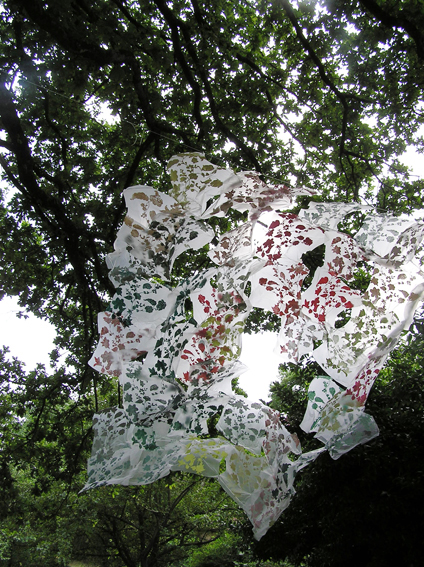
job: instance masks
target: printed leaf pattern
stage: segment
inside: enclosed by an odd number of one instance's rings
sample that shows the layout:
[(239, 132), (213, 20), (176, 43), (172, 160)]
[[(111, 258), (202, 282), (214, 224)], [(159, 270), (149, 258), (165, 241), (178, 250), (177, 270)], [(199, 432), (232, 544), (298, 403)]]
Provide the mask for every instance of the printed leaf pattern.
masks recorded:
[(269, 264), (265, 266), (257, 272), (251, 275), (252, 292), (249, 298), (253, 306), (261, 308), (274, 313), (282, 317), (288, 315), (297, 317), (301, 309), (301, 288), (304, 278), (309, 272), (308, 268), (301, 262), (296, 263), (289, 260), (281, 259), (278, 264)]
[(358, 242), (364, 249), (372, 251), (382, 258), (385, 258), (390, 253), (397, 243), (400, 236), (408, 229), (416, 224), (413, 218), (401, 218), (388, 215), (379, 215), (376, 214), (367, 216), (361, 228), (358, 232), (355, 237)]
[(227, 191), (240, 184), (240, 179), (232, 171), (218, 167), (209, 162), (200, 154), (195, 152), (173, 156), (168, 163), (168, 168), (172, 185), (171, 195), (179, 205), (183, 207), (189, 215), (194, 215), (199, 219), (206, 207), (209, 200)]
[(361, 297), (359, 292), (352, 289), (340, 279), (325, 269), (319, 268), (316, 271), (312, 282), (308, 289), (302, 295), (302, 309), (306, 316), (312, 319), (316, 319), (321, 323), (327, 327), (333, 327), (339, 314), (344, 310), (351, 309), (355, 306), (361, 305)]
[(302, 209), (299, 213), (299, 217), (306, 220), (312, 224), (327, 230), (337, 230), (339, 223), (349, 214), (356, 211), (369, 211), (372, 207), (360, 205), (356, 203), (347, 204), (338, 202), (334, 203), (320, 203), (310, 202), (308, 209)]
[[(411, 322), (415, 309), (424, 296), (424, 275), (413, 261), (423, 239), (424, 226), (409, 219), (378, 215), (358, 204), (313, 203), (297, 215), (288, 211), (299, 195), (313, 195), (311, 190), (266, 185), (255, 172), (236, 173), (211, 164), (199, 153), (175, 155), (168, 163), (172, 187), (168, 195), (142, 185), (124, 190), (128, 212), (107, 262), (116, 291), (106, 311), (98, 316), (100, 339), (90, 363), (99, 372), (118, 377), (123, 393), (122, 408), (111, 408), (93, 416), (94, 439), (85, 489), (111, 484), (136, 485), (151, 483), (176, 470), (216, 478), (225, 491), (241, 506), (251, 520), (256, 539), (262, 537), (292, 500), (296, 474), (326, 450), (335, 459), (379, 434), (374, 418), (364, 412), (367, 396), (389, 353)], [(314, 357), (328, 375), (315, 378), (310, 385), (305, 416), (301, 426), (324, 444), (320, 449), (303, 454), (298, 439), (282, 425), (279, 414), (263, 404), (234, 394), (231, 383), (246, 369), (239, 361), (245, 320), (253, 307), (264, 309), (282, 318), (275, 351), (286, 361), (297, 362), (304, 354)], [(174, 260), (184, 252), (205, 247), (215, 265), (171, 286), (163, 284), (171, 279)], [(247, 221), (214, 241), (215, 235), (204, 219), (226, 215), (231, 208), (247, 214)], [(322, 254), (322, 262), (310, 272), (304, 261), (307, 253)], [(338, 227), (349, 226), (349, 214), (355, 213), (356, 236), (337, 231)], [(352, 281), (365, 275), (370, 281), (364, 293), (353, 288)], [(209, 431), (212, 421), (220, 435), (213, 437)]]
[(357, 268), (358, 263), (366, 261), (367, 257), (364, 251), (354, 239), (346, 234), (327, 231), (331, 241), (327, 243), (325, 253), (324, 264), (329, 272), (348, 281), (353, 278)]
[(278, 264), (279, 260), (283, 258), (289, 259), (296, 262), (300, 261), (302, 255), (327, 241), (328, 237), (323, 229), (312, 225), (308, 221), (302, 220), (296, 215), (292, 213), (275, 213), (267, 218), (271, 220), (265, 237), (265, 241), (257, 248), (256, 252), (258, 256), (263, 258), (268, 262)]
[(219, 265), (223, 265), (227, 263), (231, 264), (237, 258), (247, 258), (252, 256), (252, 223), (244, 223), (239, 227), (223, 235), (220, 240), (218, 245), (208, 254), (212, 261)]
[(104, 312), (98, 314), (98, 323), (100, 338), (98, 345), (89, 363), (92, 367), (100, 372), (113, 376), (120, 376), (122, 372), (122, 365), (146, 353), (154, 344), (154, 329), (147, 325), (133, 325), (129, 323), (109, 312)]
[(255, 221), (265, 212), (279, 209), (283, 210), (292, 208), (296, 197), (303, 195), (314, 195), (314, 191), (307, 188), (290, 188), (284, 185), (269, 186), (262, 181), (257, 172), (248, 171), (237, 173), (238, 183), (233, 185), (229, 190), (223, 191), (221, 195), (206, 211), (201, 217), (208, 218), (212, 216), (225, 216), (230, 208), (243, 212), (247, 211), (249, 220)]

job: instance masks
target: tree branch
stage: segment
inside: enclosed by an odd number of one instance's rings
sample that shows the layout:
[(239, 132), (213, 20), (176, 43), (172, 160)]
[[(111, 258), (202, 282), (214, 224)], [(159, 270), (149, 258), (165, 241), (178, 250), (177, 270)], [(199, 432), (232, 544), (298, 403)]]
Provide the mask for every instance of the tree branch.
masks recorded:
[(180, 28), (186, 44), (187, 50), (194, 63), (204, 86), (206, 95), (208, 100), (212, 115), (219, 130), (225, 135), (227, 139), (233, 142), (236, 146), (240, 148), (247, 158), (251, 161), (258, 172), (263, 171), (253, 151), (237, 136), (230, 129), (222, 120), (218, 111), (212, 89), (209, 80), (208, 75), (198, 58), (196, 50), (193, 44), (190, 31), (185, 22), (175, 16), (168, 6), (165, 0), (154, 0), (156, 5), (166, 20), (171, 29)]
[(424, 59), (424, 37), (420, 29), (410, 19), (405, 9), (400, 8), (396, 15), (392, 15), (381, 6), (374, 0), (359, 0), (363, 7), (375, 17), (380, 23), (389, 28), (402, 28), (414, 41), (417, 54), (421, 59)]

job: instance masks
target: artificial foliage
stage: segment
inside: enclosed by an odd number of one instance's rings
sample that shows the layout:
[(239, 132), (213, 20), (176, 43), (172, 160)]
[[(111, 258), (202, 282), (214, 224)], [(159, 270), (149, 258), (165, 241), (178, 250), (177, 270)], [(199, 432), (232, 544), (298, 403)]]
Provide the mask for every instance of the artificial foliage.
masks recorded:
[[(297, 196), (314, 194), (311, 190), (266, 185), (255, 172), (238, 173), (212, 165), (199, 153), (175, 155), (168, 164), (172, 187), (168, 195), (146, 186), (130, 187), (124, 191), (128, 212), (107, 262), (116, 291), (106, 311), (99, 314), (100, 339), (90, 363), (95, 370), (118, 378), (123, 392), (123, 404), (94, 415), (94, 439), (86, 489), (109, 484), (138, 485), (151, 483), (177, 470), (214, 478), (248, 515), (257, 539), (261, 538), (292, 500), (296, 474), (326, 450), (335, 459), (378, 435), (377, 423), (365, 410), (366, 398), (389, 353), (412, 320), (413, 312), (424, 295), (424, 276), (415, 257), (424, 235), (424, 226), (410, 219), (378, 214), (370, 208), (355, 204), (309, 202), (309, 207), (293, 214)], [(264, 404), (236, 395), (231, 384), (246, 368), (239, 362), (244, 324), (253, 307), (269, 311), (282, 318), (276, 348), (283, 362), (299, 362), (305, 354), (313, 357), (327, 374), (311, 381), (302, 430), (314, 433), (323, 447), (303, 454), (299, 441), (281, 422), (279, 413)], [(174, 260), (184, 252), (206, 247), (212, 264), (171, 286)], [(207, 219), (225, 216), (231, 209), (244, 213), (244, 221), (217, 241)], [(305, 258), (320, 247), (325, 247), (322, 264), (311, 273)], [(357, 274), (366, 271), (370, 281), (365, 290), (354, 289)], [(355, 213), (360, 220), (354, 230), (339, 231)]]

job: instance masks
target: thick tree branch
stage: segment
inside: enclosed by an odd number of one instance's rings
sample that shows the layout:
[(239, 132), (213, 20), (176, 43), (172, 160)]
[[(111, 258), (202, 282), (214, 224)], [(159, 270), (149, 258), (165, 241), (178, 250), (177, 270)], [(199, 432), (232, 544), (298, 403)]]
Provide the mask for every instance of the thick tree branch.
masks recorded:
[(192, 89), (194, 94), (193, 113), (200, 131), (200, 138), (202, 138), (204, 134), (204, 127), (200, 109), (202, 94), (201, 88), (194, 78), (190, 68), (184, 56), (182, 49), (177, 27), (173, 27), (171, 32), (175, 56), (182, 69), (184, 74)]
[[(157, 112), (154, 109), (151, 103), (151, 95), (146, 88), (141, 77), (142, 77), (141, 69), (139, 61), (134, 57), (128, 59), (127, 64), (132, 76), (132, 82), (139, 101), (142, 112), (148, 128), (152, 133), (161, 135), (163, 133), (175, 135), (183, 140), (183, 142), (188, 146), (192, 145), (188, 133), (181, 130), (167, 123), (156, 119)], [(155, 95), (160, 98), (159, 92)]]
[(406, 10), (402, 8), (399, 8), (396, 14), (391, 14), (387, 11), (379, 4), (374, 0), (360, 0), (360, 4), (378, 20), (383, 25), (388, 28), (401, 28), (414, 40), (417, 53), (420, 58), (424, 60), (424, 36), (422, 32), (410, 18)]
[(298, 38), (304, 48), (316, 66), (323, 83), (329, 87), (331, 91), (335, 94), (345, 109), (348, 108), (347, 98), (345, 94), (341, 92), (327, 73), (323, 64), (310, 43), (305, 36), (299, 23), (292, 7), (288, 0), (280, 0), (280, 2), (295, 30)]
[[(303, 47), (307, 52), (317, 68), (322, 81), (334, 93), (341, 104), (343, 109), (342, 115), (341, 134), (339, 144), (339, 159), (342, 169), (344, 170), (342, 159), (346, 152), (345, 146), (346, 142), (347, 134), (348, 117), (350, 109), (348, 101), (349, 96), (341, 91), (326, 71), (325, 67), (308, 40), (305, 36), (299, 23), (292, 7), (288, 0), (279, 0), (294, 28), (295, 28), (296, 34)], [(357, 184), (354, 183), (355, 188), (354, 193), (355, 200), (359, 197)]]
[[(8, 141), (15, 157), (19, 180), (17, 189), (23, 192), (24, 197), (36, 212), (39, 218), (45, 222), (52, 235), (62, 241), (68, 257), (82, 290), (90, 290), (89, 278), (86, 273), (85, 266), (88, 251), (78, 243), (83, 236), (91, 245), (95, 245), (92, 237), (81, 223), (77, 226), (68, 218), (60, 201), (40, 187), (35, 172), (55, 183), (59, 182), (56, 177), (52, 177), (35, 165), (31, 153), (28, 141), (23, 130), (10, 93), (2, 77), (0, 84), (0, 118), (8, 136)], [(99, 276), (107, 288), (114, 288), (99, 272)], [(95, 306), (99, 308), (101, 303), (94, 292)]]
[(86, 33), (86, 29), (80, 29), (80, 34), (79, 41), (75, 43), (74, 36), (63, 26), (58, 24), (57, 19), (52, 11), (51, 7), (47, 7), (37, 0), (15, 0), (27, 14), (32, 21), (37, 23), (39, 27), (47, 32), (58, 44), (71, 53), (75, 53), (86, 56), (92, 60), (96, 61), (97, 65), (104, 66), (116, 62), (117, 58), (117, 54), (113, 51), (98, 45), (90, 43), (82, 39)]

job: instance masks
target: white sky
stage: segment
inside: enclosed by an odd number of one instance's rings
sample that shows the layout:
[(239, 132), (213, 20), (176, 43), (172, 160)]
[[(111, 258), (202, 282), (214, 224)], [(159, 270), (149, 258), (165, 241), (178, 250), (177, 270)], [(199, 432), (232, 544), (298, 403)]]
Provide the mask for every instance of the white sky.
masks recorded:
[(1, 320), (0, 331), (0, 346), (7, 345), (10, 350), (10, 355), (18, 358), (26, 364), (26, 370), (31, 370), (35, 367), (37, 363), (44, 363), (48, 369), (50, 361), (48, 353), (54, 349), (53, 341), (56, 335), (55, 331), (53, 326), (47, 322), (39, 319), (33, 315), (29, 315), (27, 319), (19, 319), (16, 314), (22, 309), (17, 305), (17, 300), (13, 297), (5, 297), (0, 303), (0, 316)]
[(250, 369), (240, 376), (239, 383), (240, 387), (245, 390), (249, 398), (255, 401), (261, 399), (266, 402), (270, 399), (269, 394), (269, 385), (278, 379), (278, 367), (281, 360), (273, 351), (277, 341), (277, 333), (266, 332), (262, 334), (251, 335), (243, 334), (242, 353), (240, 360)]
[(17, 314), (21, 309), (18, 305), (17, 300), (13, 297), (5, 297), (0, 303), (0, 316), (2, 324), (0, 326), (0, 346), (7, 345), (9, 348), (11, 356), (15, 356), (25, 363), (27, 370), (32, 370), (39, 361), (48, 368), (50, 363), (49, 352), (53, 350), (53, 341), (56, 335), (54, 328), (51, 324), (38, 318), (33, 315), (29, 315), (28, 319), (18, 319)]

